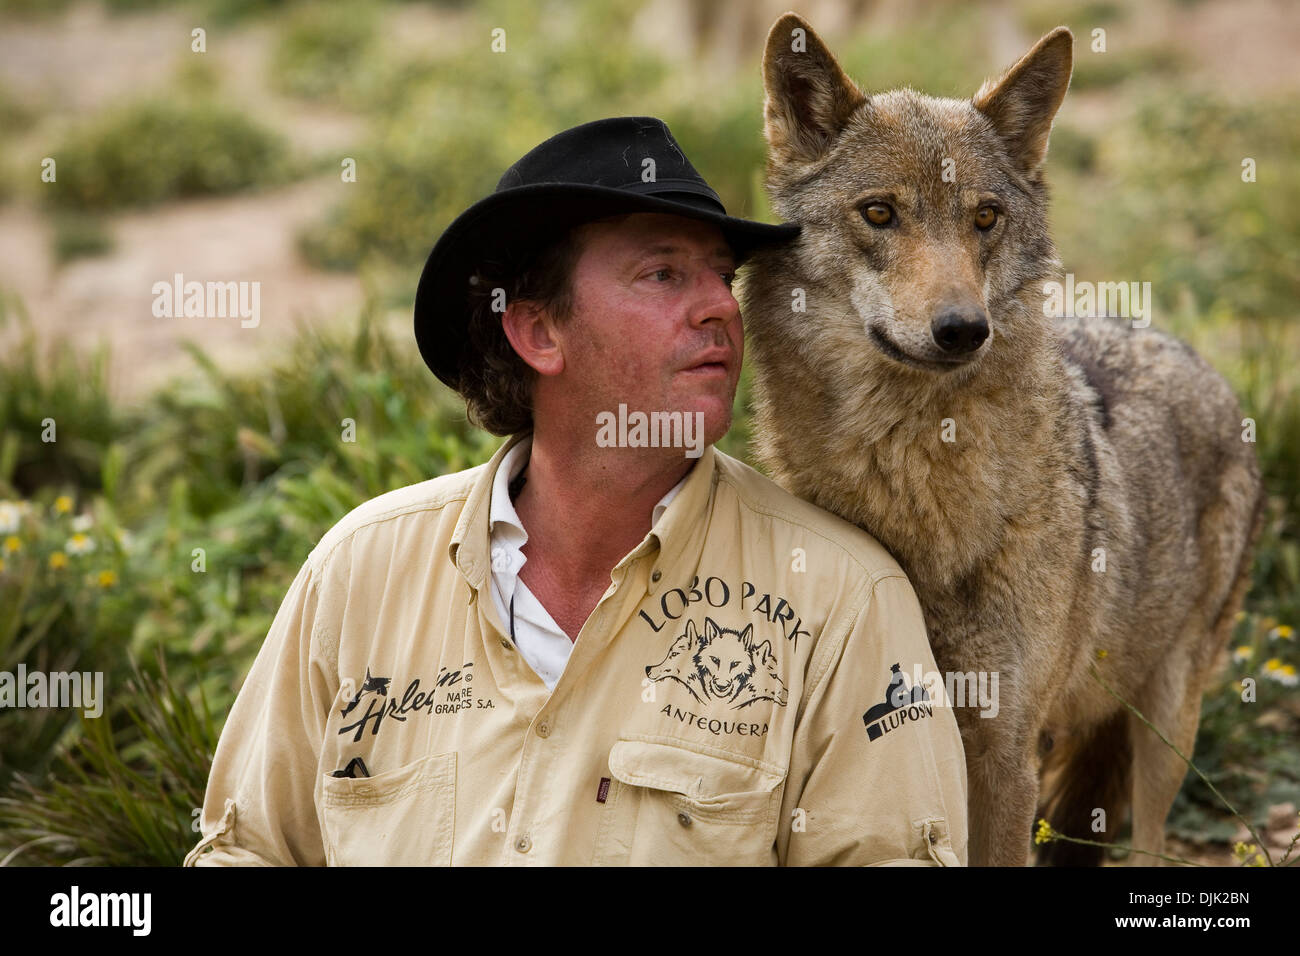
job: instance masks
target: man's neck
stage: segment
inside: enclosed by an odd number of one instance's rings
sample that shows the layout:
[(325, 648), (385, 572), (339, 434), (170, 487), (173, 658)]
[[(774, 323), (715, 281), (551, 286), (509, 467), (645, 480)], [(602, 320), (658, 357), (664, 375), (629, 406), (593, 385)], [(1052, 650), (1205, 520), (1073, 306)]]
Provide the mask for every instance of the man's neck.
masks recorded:
[(524, 486), (513, 504), (528, 534), (522, 578), (559, 624), (573, 638), (609, 584), (609, 575), (614, 566), (643, 540), (650, 529), (653, 507), (690, 469), (695, 462), (670, 449), (598, 448), (587, 440), (585, 448), (572, 447), (546, 434), (534, 434)]

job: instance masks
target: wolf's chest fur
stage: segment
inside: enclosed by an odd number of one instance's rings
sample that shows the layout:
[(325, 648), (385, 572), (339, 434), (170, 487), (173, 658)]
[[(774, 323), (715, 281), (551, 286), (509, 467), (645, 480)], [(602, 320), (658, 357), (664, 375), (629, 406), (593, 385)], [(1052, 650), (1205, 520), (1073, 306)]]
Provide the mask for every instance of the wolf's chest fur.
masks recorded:
[[(1123, 517), (1115, 512), (1115, 494), (1103, 495), (1099, 461), (1113, 454), (1095, 416), (1088, 420), (1088, 394), (1073, 391), (1077, 384), (1053, 337), (1045, 335), (1041, 347), (989, 382), (951, 391), (916, 390), (883, 370), (836, 380), (817, 364), (772, 351), (761, 322), (754, 322), (758, 456), (778, 480), (798, 494), (870, 531), (894, 554), (917, 588), (936, 644), (966, 636), (993, 623), (1004, 630), (1044, 623), (1031, 603), (1013, 596), (1039, 584), (1059, 596), (1095, 585), (1077, 572), (1103, 538), (1108, 546), (1122, 545)], [(1096, 595), (1080, 595), (1096, 607)]]

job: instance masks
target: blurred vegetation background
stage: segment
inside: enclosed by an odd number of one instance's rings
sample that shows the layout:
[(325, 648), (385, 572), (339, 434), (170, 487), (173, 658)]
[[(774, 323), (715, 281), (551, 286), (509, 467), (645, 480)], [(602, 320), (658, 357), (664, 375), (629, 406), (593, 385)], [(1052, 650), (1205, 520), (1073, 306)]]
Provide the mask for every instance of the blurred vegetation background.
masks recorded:
[[(499, 441), (466, 425), (462, 404), (426, 371), (410, 339), (410, 306), (422, 261), (441, 230), (525, 151), (560, 129), (605, 115), (659, 114), (734, 214), (766, 219), (759, 63), (765, 31), (789, 1), (709, 4), (703, 0), (443, 3), (112, 0), (108, 3), (0, 2), (0, 326), (0, 669), (104, 671), (108, 701), (104, 718), (87, 721), (77, 711), (0, 709), (0, 864), (175, 864), (199, 836), (192, 827), (220, 726), (293, 575), (321, 534), (349, 509), (383, 491), (485, 461)], [(1222, 678), (1205, 701), (1195, 763), (1280, 848), (1293, 836), (1300, 781), (1300, 723), (1293, 624), (1300, 621), (1300, 104), (1290, 38), (1300, 30), (1295, 10), (1261, 2), (907, 4), (825, 0), (800, 6), (867, 90), (905, 86), (965, 98), (1058, 22), (1076, 32), (1076, 75), (1053, 135), (1048, 164), (1056, 239), (1067, 269), (1081, 279), (1152, 281), (1156, 326), (1186, 338), (1233, 383), (1256, 429), (1271, 505), (1250, 595)], [(149, 315), (150, 285), (178, 271), (202, 278), (259, 280), (278, 291), (260, 328), (240, 330), (238, 320), (156, 320)], [(1225, 862), (1244, 830), (1191, 774), (1168, 824), (1184, 853), (1206, 862)], [(750, 461), (747, 376), (723, 450)], [(1257, 681), (1256, 702), (1241, 702), (1241, 679)], [(57, 182), (41, 181), (44, 158), (57, 160)], [(495, 27), (506, 30), (506, 52), (490, 50)], [(356, 442), (341, 441), (343, 418), (356, 421)], [(344, 159), (355, 160), (356, 182), (339, 175)], [(1242, 181), (1243, 159), (1254, 159), (1255, 182)], [(41, 440), (53, 419), (58, 441)]]

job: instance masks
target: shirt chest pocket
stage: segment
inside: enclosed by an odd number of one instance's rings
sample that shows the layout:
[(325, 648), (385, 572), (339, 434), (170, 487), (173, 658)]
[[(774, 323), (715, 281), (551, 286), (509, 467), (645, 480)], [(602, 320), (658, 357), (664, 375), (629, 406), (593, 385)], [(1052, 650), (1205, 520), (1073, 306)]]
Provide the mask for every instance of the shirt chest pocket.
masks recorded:
[(678, 742), (619, 740), (610, 751), (611, 788), (605, 804), (593, 862), (597, 865), (732, 866), (776, 865), (775, 843), (785, 776), (727, 757), (689, 749)]
[(323, 777), (320, 811), (327, 865), (334, 866), (445, 866), (451, 863), (454, 829), (456, 775), (456, 752), (432, 755), (402, 767), (369, 778)]

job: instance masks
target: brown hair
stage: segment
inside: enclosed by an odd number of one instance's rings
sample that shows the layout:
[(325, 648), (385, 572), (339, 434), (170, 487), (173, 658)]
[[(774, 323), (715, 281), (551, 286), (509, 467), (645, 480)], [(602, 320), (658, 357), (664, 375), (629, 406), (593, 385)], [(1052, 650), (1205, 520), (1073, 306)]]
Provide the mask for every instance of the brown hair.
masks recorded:
[(532, 431), (532, 392), (537, 373), (515, 352), (502, 327), (502, 313), (492, 307), (500, 304), (499, 290), (503, 290), (506, 302), (530, 301), (548, 310), (557, 322), (564, 322), (573, 315), (572, 273), (584, 246), (577, 226), (561, 233), (528, 253), (504, 256), (481, 263), (470, 280), (468, 338), (470, 344), (461, 357), (458, 392), (465, 398), (470, 422), (496, 435), (507, 436)]

